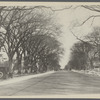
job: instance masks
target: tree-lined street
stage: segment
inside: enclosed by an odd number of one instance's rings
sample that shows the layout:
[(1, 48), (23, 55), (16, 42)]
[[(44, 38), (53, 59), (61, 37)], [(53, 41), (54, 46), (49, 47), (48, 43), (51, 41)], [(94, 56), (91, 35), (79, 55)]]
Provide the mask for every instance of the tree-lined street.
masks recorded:
[(77, 94), (95, 94), (100, 93), (100, 83), (99, 85), (100, 81), (100, 78), (96, 76), (92, 76), (78, 73), (77, 72), (67, 71), (58, 71), (56, 72), (51, 74), (38, 77), (34, 78), (19, 82), (11, 84), (0, 86), (0, 95), (5, 96), (24, 96), (28, 95), (29, 97), (29, 95), (33, 96), (38, 95), (55, 95), (60, 94), (60, 95)]
[(30, 96), (41, 95), (53, 95), (86, 94), (99, 94), (100, 92), (100, 62), (100, 13), (100, 5), (77, 5), (71, 4), (73, 5), (63, 4), (57, 4), (57, 6), (53, 5), (53, 2), (49, 5), (44, 4), (42, 5), (38, 4), (32, 4), (32, 6), (26, 4), (26, 6), (13, 5), (11, 6), (1, 5), (0, 8), (0, 96), (26, 96), (32, 95)]

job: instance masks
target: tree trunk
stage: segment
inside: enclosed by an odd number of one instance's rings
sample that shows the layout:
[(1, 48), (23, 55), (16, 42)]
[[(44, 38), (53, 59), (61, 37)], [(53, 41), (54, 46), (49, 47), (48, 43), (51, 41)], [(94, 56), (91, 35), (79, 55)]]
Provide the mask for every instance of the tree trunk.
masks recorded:
[(92, 58), (90, 61), (90, 66), (92, 70), (94, 68)]
[(22, 59), (22, 55), (21, 55), (17, 58), (18, 62), (17, 61), (18, 65), (18, 74), (21, 74), (21, 66), (22, 68), (21, 63)]
[(18, 60), (18, 74), (21, 74), (21, 61)]
[(31, 74), (33, 71), (33, 66), (31, 64)]
[(9, 77), (11, 77), (12, 79), (13, 75), (13, 66), (12, 65), (13, 61), (12, 57), (9, 57)]

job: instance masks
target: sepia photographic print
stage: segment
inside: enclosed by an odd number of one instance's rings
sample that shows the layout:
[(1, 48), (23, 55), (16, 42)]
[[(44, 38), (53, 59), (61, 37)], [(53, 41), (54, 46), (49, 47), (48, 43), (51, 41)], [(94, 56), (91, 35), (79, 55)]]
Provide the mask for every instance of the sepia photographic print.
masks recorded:
[(100, 3), (89, 3), (83, 2), (85, 3), (65, 2), (0, 2), (0, 97), (9, 98), (15, 97), (30, 98), (71, 98), (100, 98), (100, 39)]

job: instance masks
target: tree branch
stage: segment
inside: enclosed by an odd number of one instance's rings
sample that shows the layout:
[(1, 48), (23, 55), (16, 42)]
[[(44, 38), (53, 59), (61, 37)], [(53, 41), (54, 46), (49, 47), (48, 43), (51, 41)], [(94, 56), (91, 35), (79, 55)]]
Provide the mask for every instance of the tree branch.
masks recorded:
[(94, 20), (96, 17), (100, 17), (100, 15), (93, 15), (91, 16), (90, 16), (86, 19), (79, 25), (78, 25), (74, 27), (79, 27), (83, 25), (89, 20), (92, 18), (93, 18), (91, 25), (92, 25)]

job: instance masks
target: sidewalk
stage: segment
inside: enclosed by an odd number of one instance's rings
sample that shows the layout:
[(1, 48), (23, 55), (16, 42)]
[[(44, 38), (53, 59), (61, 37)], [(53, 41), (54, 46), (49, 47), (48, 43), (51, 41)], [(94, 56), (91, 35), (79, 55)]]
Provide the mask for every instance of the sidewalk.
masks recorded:
[(80, 70), (71, 70), (74, 72), (86, 74), (94, 76), (99, 76), (100, 78), (100, 72), (98, 72), (94, 70), (84, 70), (86, 71), (82, 70), (78, 71)]
[(23, 76), (19, 77), (16, 77), (5, 80), (0, 81), (0, 86), (14, 83), (26, 80), (37, 77), (42, 77), (40, 76), (48, 75), (54, 73), (54, 71), (50, 71), (50, 72), (43, 73), (32, 75)]

